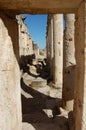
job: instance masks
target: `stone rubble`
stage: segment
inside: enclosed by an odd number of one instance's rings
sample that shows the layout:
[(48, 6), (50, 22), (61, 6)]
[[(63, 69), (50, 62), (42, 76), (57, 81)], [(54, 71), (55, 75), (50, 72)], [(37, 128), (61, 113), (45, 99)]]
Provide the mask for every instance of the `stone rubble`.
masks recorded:
[[(86, 15), (86, 0), (55, 0), (36, 0), (38, 1), (32, 0), (0, 0), (0, 93), (1, 91), (0, 98), (0, 130), (22, 130), (22, 120), (23, 122), (23, 129), (27, 129), (44, 130), (86, 130), (86, 47)], [(42, 51), (40, 51), (37, 47), (34, 51), (33, 46), (34, 43), (30, 34), (28, 33), (26, 24), (24, 26), (24, 21), (25, 17), (21, 17), (17, 20), (15, 15), (22, 14), (49, 14), (48, 20), (48, 24), (46, 36), (47, 48), (46, 46), (47, 57), (43, 63), (40, 59), (44, 60)], [(63, 69), (71, 64), (73, 67), (68, 68), (65, 72), (65, 76), (62, 72), (62, 64), (64, 60), (63, 56), (61, 57), (63, 51), (63, 45), (61, 48), (62, 40), (62, 32), (58, 33), (62, 30), (62, 21), (60, 18), (61, 14), (59, 13), (63, 13), (68, 17), (65, 19), (67, 30), (65, 31), (68, 35), (64, 40), (67, 41), (66, 48), (66, 53), (65, 57), (66, 61), (66, 65)], [(31, 86), (31, 84), (38, 76), (47, 81), (47, 87), (41, 87), (34, 89)], [(75, 15), (75, 29), (74, 36), (73, 38), (69, 36), (74, 30), (68, 31), (68, 24), (72, 27), (71, 20), (67, 21), (70, 17), (69, 13), (74, 13)], [(28, 64), (32, 65), (33, 59), (38, 58), (39, 61), (33, 65), (37, 68), (31, 69), (35, 71), (35, 73), (29, 71), (29, 67)], [(66, 83), (62, 79), (62, 75), (64, 79), (66, 74), (71, 75), (67, 77)], [(71, 94), (74, 99), (74, 103), (72, 105), (70, 99)], [(64, 94), (63, 96), (64, 89), (63, 91), (62, 85), (67, 91), (68, 95)], [(75, 45), (73, 49), (72, 42), (74, 37), (74, 39)], [(58, 98), (57, 92), (63, 94), (58, 96), (63, 98)], [(62, 109), (63, 104), (62, 99), (64, 102), (64, 106), (66, 110)], [(40, 57), (38, 53), (42, 54), (41, 55), (41, 59)], [(67, 100), (64, 99), (67, 95)], [(61, 65), (59, 64), (61, 59)], [(48, 86), (50, 82), (51, 86)], [(22, 110), (21, 107), (21, 102), (22, 104)], [(59, 14), (54, 14), (57, 12)], [(54, 92), (56, 97), (54, 97)], [(30, 75), (31, 77), (27, 76)], [(68, 90), (70, 93), (69, 95)], [(37, 69), (37, 75), (36, 73)], [(39, 89), (39, 91), (36, 90)]]
[[(29, 102), (29, 97), (33, 102), (33, 103), (30, 107), (30, 104), (26, 105), (26, 108), (28, 105), (28, 110), (24, 109), (24, 105), (23, 108), (23, 126), (22, 130), (35, 130), (35, 127), (33, 126), (37, 126), (37, 128), (45, 130), (51, 129), (52, 130), (52, 127), (55, 130), (68, 130), (68, 115), (67, 111), (64, 110), (60, 107), (58, 106), (61, 105), (61, 95), (62, 91), (59, 87), (59, 89), (57, 89), (53, 87), (49, 84), (48, 83), (46, 77), (44, 80), (41, 76), (35, 77), (31, 76), (30, 74), (24, 73), (22, 77), (24, 82), (27, 86), (27, 87), (31, 88), (31, 90), (27, 89), (30, 91), (32, 90), (32, 91), (30, 95), (27, 91), (25, 93), (22, 88), (22, 93), (28, 100)], [(31, 74), (34, 74), (34, 72), (32, 68), (31, 70)], [(35, 95), (34, 97), (34, 95), (35, 93), (39, 93), (39, 96)], [(36, 62), (34, 63), (38, 63), (37, 59), (35, 59)], [(34, 65), (29, 65), (29, 67), (32, 66)], [(35, 72), (36, 76), (37, 75), (36, 73), (38, 72)], [(59, 113), (61, 110), (61, 114)], [(35, 65), (34, 68), (36, 68)], [(44, 75), (46, 74), (44, 73), (43, 73)], [(56, 105), (58, 104), (59, 102), (59, 105)], [(59, 116), (56, 115), (60, 114), (59, 115)], [(62, 118), (63, 115), (64, 118)], [(61, 116), (62, 119), (60, 119)], [(58, 124), (56, 123), (57, 121), (58, 123)], [(33, 95), (32, 92), (34, 93)], [(42, 125), (42, 129), (41, 127)], [(45, 108), (42, 108), (43, 107)], [(29, 123), (26, 123), (27, 122)]]

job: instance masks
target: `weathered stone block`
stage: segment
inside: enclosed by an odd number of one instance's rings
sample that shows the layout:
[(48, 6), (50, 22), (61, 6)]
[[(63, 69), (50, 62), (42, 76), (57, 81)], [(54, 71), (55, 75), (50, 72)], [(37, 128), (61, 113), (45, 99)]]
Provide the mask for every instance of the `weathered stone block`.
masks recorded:
[(18, 42), (18, 29), (17, 22), (15, 20), (8, 17), (0, 12), (0, 93), (1, 91), (0, 98), (0, 130), (21, 130), (21, 99), (20, 82), (20, 76), (19, 63)]

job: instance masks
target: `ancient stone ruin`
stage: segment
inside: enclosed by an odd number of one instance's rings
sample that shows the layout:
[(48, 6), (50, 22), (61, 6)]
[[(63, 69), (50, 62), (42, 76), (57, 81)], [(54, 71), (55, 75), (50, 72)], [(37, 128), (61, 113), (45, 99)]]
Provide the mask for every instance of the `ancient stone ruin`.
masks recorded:
[[(85, 37), (85, 30), (86, 17), (85, 19), (86, 7), (85, 0), (38, 0), (37, 1), (33, 0), (12, 0), (0, 0), (0, 93), (0, 130), (86, 130), (86, 68), (86, 51), (85, 46), (86, 42)], [(25, 18), (22, 14), (48, 14), (47, 20), (46, 35), (46, 55), (45, 51), (39, 49), (38, 45), (33, 41), (32, 37), (29, 32), (27, 27), (24, 23)], [(63, 29), (63, 19), (65, 24)]]

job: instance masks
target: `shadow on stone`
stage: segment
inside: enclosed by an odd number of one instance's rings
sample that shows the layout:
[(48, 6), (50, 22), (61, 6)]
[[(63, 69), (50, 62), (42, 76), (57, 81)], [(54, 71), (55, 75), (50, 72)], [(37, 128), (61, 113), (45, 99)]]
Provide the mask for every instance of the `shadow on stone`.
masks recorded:
[[(29, 86), (26, 85), (23, 81), (23, 79), (21, 79), (21, 86), (23, 90), (24, 91), (32, 96), (33, 97), (27, 98), (22, 94), (22, 103), (23, 123), (25, 123), (26, 127), (31, 127), (28, 125), (32, 125), (31, 129), (32, 127), (33, 129), (31, 130), (54, 130), (52, 129), (57, 130), (68, 130), (68, 119), (62, 116), (60, 116), (60, 108), (59, 108), (61, 103), (61, 99), (57, 98), (53, 98), (35, 90)], [(52, 117), (47, 115), (47, 111), (50, 110), (52, 111), (52, 115), (54, 115)]]
[(42, 93), (37, 91), (38, 90), (35, 90), (32, 88), (26, 85), (23, 81), (23, 79), (21, 79), (21, 87), (25, 92), (29, 93), (32, 97), (33, 98), (26, 98), (23, 94), (22, 97), (22, 113), (24, 114), (34, 111), (34, 107), (35, 109), (35, 110), (50, 109), (52, 109), (53, 110), (55, 106), (57, 106), (58, 110), (61, 105), (61, 99), (59, 98), (53, 98)]

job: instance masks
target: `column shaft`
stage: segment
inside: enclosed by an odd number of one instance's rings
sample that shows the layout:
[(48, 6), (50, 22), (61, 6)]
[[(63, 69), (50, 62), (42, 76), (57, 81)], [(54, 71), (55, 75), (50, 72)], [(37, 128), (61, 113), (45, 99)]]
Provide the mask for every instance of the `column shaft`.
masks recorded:
[(50, 73), (50, 64), (51, 60), (50, 55), (50, 27), (48, 22), (47, 29), (47, 34), (46, 38), (47, 50), (47, 65)]
[(53, 17), (53, 42), (54, 46), (53, 44), (54, 50), (54, 55), (53, 68), (54, 70), (53, 75), (54, 73), (53, 78), (53, 82), (55, 85), (55, 87), (59, 88), (57, 87), (62, 87), (62, 73), (63, 59), (63, 27), (62, 18), (62, 14), (54, 14)]
[(51, 16), (50, 21), (50, 60), (51, 58), (50, 63), (50, 69), (51, 79), (53, 79), (53, 16)]
[(73, 14), (66, 14), (65, 16), (64, 14), (65, 22), (65, 26), (64, 37), (63, 52), (64, 56), (63, 54), (63, 61), (64, 59), (63, 64), (63, 91), (62, 95), (63, 103), (63, 107), (65, 107), (67, 111), (68, 110), (73, 110), (73, 104), (74, 94), (75, 78), (75, 68), (76, 64), (75, 57), (75, 52), (74, 37), (74, 27), (75, 15)]

